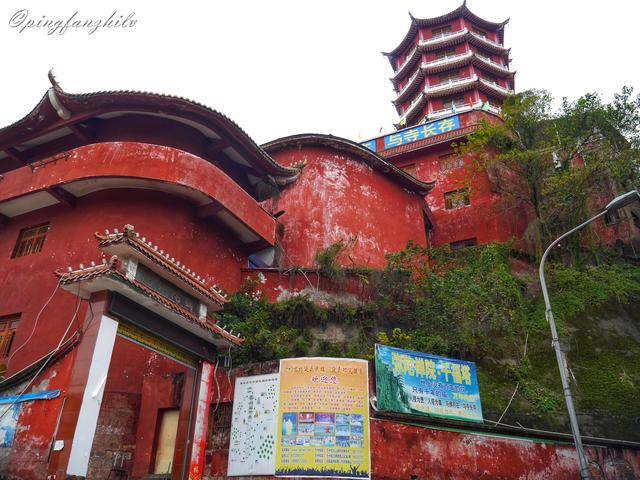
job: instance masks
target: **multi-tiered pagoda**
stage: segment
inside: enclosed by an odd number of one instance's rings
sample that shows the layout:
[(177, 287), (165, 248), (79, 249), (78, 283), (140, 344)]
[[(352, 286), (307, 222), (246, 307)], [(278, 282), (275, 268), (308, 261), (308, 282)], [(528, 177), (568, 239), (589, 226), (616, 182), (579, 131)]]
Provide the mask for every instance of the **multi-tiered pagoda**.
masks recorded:
[(391, 80), (397, 96), (393, 101), (400, 116), (398, 127), (410, 126), (451, 114), (480, 108), (497, 113), (505, 97), (514, 91), (514, 73), (509, 68), (509, 49), (504, 47), (504, 28), (508, 20), (501, 22), (491, 22), (478, 17), (467, 8), (465, 2), (459, 8), (439, 17), (422, 19), (411, 16), (410, 28), (401, 43), (390, 52), (385, 53), (395, 71)]

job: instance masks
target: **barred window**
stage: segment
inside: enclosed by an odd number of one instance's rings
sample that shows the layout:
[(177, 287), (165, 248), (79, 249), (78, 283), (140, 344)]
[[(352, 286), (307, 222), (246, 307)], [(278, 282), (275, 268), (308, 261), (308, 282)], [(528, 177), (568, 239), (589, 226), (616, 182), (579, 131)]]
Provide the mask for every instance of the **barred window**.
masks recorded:
[(432, 30), (432, 37), (438, 37), (445, 36), (453, 31), (451, 25), (447, 25), (442, 27), (438, 28)]
[(466, 188), (457, 190), (444, 193), (445, 203), (445, 209), (453, 209), (461, 207), (470, 204), (470, 193), (468, 188)]
[(455, 56), (456, 52), (455, 48), (445, 48), (447, 49), (442, 49), (435, 52), (435, 58), (436, 60), (440, 60), (446, 57), (450, 57)]
[(42, 250), (46, 237), (50, 227), (49, 223), (23, 229), (20, 233), (11, 258), (15, 258), (37, 253)]
[(460, 107), (468, 105), (466, 99), (464, 95), (456, 95), (456, 96), (448, 98), (443, 101), (443, 109), (452, 109), (453, 106)]
[(474, 33), (484, 38), (487, 38), (487, 33), (484, 31), (476, 27), (473, 27), (472, 30)]
[(232, 402), (226, 402), (224, 403), (219, 403), (216, 409), (215, 404), (211, 406), (209, 420), (207, 444), (206, 448), (213, 450), (224, 450), (229, 448), (231, 424), (232, 418)]
[(7, 357), (11, 351), (13, 342), (20, 318), (20, 314), (15, 314), (11, 315), (0, 317), (0, 357)]

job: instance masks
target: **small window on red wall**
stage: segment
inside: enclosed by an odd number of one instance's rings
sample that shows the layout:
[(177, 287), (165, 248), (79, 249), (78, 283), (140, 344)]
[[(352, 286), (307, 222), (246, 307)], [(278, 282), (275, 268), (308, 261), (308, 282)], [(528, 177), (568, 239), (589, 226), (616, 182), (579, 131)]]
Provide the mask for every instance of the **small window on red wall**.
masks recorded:
[(0, 317), (0, 357), (5, 357), (9, 355), (13, 346), (13, 342), (20, 318), (20, 314), (15, 314), (6, 316)]
[(42, 250), (50, 225), (48, 223), (21, 230), (12, 254), (12, 258), (15, 258), (37, 253)]
[(470, 192), (468, 188), (447, 192), (444, 194), (445, 204), (445, 209), (453, 209), (468, 205), (470, 205)]

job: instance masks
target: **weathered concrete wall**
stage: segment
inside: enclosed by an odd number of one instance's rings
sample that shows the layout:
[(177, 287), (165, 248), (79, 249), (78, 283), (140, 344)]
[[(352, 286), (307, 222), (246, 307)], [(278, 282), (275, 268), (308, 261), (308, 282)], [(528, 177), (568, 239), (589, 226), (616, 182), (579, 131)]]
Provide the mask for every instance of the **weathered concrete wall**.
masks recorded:
[[(371, 411), (371, 448), (372, 478), (378, 480), (420, 479), (437, 480), (469, 480), (482, 479), (505, 480), (564, 480), (579, 479), (577, 456), (571, 444), (542, 438), (529, 438), (476, 431), (451, 429), (423, 422), (411, 424), (405, 420), (383, 418)], [(640, 449), (635, 449), (591, 446), (586, 444), (593, 480), (634, 479), (640, 478)], [(235, 368), (229, 377), (225, 371), (218, 371), (217, 386), (213, 391), (212, 404), (230, 405), (233, 400), (235, 377), (277, 372), (278, 366), (277, 361)], [(208, 443), (205, 467), (205, 480), (218, 480), (226, 478), (228, 448), (214, 448)], [(226, 425), (230, 424), (231, 408), (225, 408), (228, 419), (219, 423)]]
[(274, 159), (283, 166), (291, 166), (306, 162), (300, 178), (277, 197), (265, 203), (266, 208), (272, 212), (285, 211), (278, 219), (284, 226), (284, 235), (281, 243), (286, 255), (284, 259), (285, 265), (315, 267), (315, 256), (318, 252), (339, 241), (346, 242), (347, 248), (337, 260), (344, 266), (359, 266), (380, 267), (386, 264), (385, 255), (403, 249), (410, 239), (420, 245), (425, 245), (426, 237), (420, 196), (408, 192), (360, 159), (329, 147), (304, 146), (300, 148), (289, 147), (273, 153)]

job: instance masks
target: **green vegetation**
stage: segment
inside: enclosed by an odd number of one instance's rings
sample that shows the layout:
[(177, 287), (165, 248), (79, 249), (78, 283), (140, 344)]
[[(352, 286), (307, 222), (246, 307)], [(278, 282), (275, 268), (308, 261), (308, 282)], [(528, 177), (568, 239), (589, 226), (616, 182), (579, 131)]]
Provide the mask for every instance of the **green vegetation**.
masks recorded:
[[(554, 108), (552, 94), (543, 90), (527, 90), (507, 98), (501, 110), (504, 122), (485, 122), (459, 146), (459, 154), (469, 156), (475, 160), (468, 173), (467, 184), (478, 171), (488, 172), (493, 189), (501, 194), (503, 199), (517, 208), (526, 208), (532, 216), (527, 231), (527, 238), (539, 256), (551, 240), (587, 218), (612, 198), (640, 185), (640, 96), (633, 96), (632, 88), (624, 87), (611, 103), (605, 103), (597, 94), (589, 93), (573, 102), (564, 99), (559, 108)], [(567, 253), (575, 262), (579, 251), (585, 244), (578, 235), (568, 240), (571, 247)], [(598, 238), (589, 238), (588, 242), (595, 243)]]
[[(373, 360), (373, 346), (377, 343), (469, 360), (477, 362), (485, 418), (497, 421), (518, 384), (518, 390), (503, 422), (540, 428), (566, 428), (563, 400), (535, 270), (530, 264), (514, 258), (509, 245), (494, 244), (455, 251), (445, 248), (428, 251), (411, 244), (402, 251), (389, 256), (387, 268), (366, 274), (366, 294), (358, 307), (349, 307), (338, 304), (323, 309), (304, 296), (271, 305), (256, 294), (256, 285), (249, 282), (241, 292), (233, 296), (220, 321), (247, 339), (236, 352), (235, 364), (307, 355), (346, 356)], [(617, 257), (600, 254), (600, 265), (570, 267), (551, 262), (548, 269), (549, 286), (563, 344), (568, 350), (570, 369), (577, 382), (575, 393), (579, 411), (590, 415), (584, 419), (586, 433), (601, 434), (618, 423), (617, 436), (636, 438), (630, 419), (640, 417), (640, 338), (626, 331), (640, 332), (640, 268), (622, 262)], [(312, 334), (312, 328), (323, 330), (330, 322), (345, 331), (344, 342), (321, 341)]]

